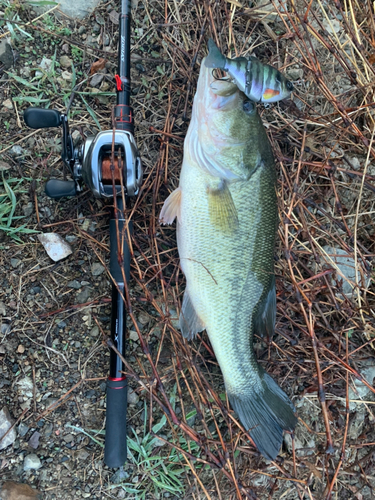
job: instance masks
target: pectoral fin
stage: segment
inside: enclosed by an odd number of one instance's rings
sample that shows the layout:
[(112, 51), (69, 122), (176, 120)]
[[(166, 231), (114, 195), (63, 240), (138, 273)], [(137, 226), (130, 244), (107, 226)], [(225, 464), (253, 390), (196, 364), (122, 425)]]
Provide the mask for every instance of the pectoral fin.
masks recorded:
[(187, 289), (185, 291), (183, 299), (182, 307), (179, 319), (179, 324), (182, 334), (187, 340), (191, 340), (195, 338), (196, 334), (204, 330), (205, 326), (197, 314), (192, 303)]
[(209, 211), (211, 223), (218, 229), (225, 232), (234, 232), (238, 226), (238, 214), (229, 189), (225, 181), (221, 181), (217, 188), (207, 188), (208, 194)]
[(180, 218), (181, 193), (181, 189), (177, 188), (171, 193), (165, 201), (163, 206), (159, 217), (159, 221), (163, 224), (172, 224), (175, 218)]

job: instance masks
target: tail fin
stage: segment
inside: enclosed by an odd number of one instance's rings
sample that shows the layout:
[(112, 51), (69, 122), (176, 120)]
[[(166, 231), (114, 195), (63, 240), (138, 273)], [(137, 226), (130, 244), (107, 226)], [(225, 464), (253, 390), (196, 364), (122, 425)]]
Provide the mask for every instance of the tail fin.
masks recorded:
[(212, 38), (211, 37), (208, 41), (208, 45), (209, 53), (206, 58), (205, 61), (205, 66), (209, 68), (216, 68), (220, 69), (225, 70), (226, 64), (226, 58), (220, 51), (216, 45)]
[(240, 393), (236, 394), (228, 391), (228, 395), (231, 405), (238, 415), (246, 430), (250, 430), (250, 434), (261, 454), (267, 459), (274, 460), (279, 453), (282, 442), (283, 430), (293, 431), (297, 422), (297, 419), (294, 413), (295, 409), (288, 397), (270, 376), (262, 370), (260, 373), (262, 390), (255, 388), (249, 388), (248, 394)]

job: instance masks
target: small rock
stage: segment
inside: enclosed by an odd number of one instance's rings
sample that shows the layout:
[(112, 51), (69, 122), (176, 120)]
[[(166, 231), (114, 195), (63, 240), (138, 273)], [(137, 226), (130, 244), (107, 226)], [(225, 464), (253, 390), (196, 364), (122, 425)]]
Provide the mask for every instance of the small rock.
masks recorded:
[(63, 435), (63, 440), (67, 443), (72, 443), (70, 442), (74, 441), (74, 435), (72, 434), (68, 434), (64, 436)]
[(21, 260), (16, 258), (11, 258), (10, 262), (12, 267), (15, 268), (16, 268), (21, 264)]
[(60, 63), (61, 67), (68, 69), (71, 69), (72, 67), (72, 60), (66, 55), (64, 55), (60, 57)]
[(329, 34), (335, 34), (341, 31), (342, 31), (343, 27), (342, 23), (339, 20), (330, 18), (329, 22), (327, 19), (323, 19), (322, 23), (324, 27)]
[[(328, 265), (333, 266), (332, 261), (335, 263), (340, 272), (336, 272), (336, 276), (335, 281), (342, 281), (342, 289), (344, 294), (349, 298), (352, 296), (355, 285), (356, 278), (355, 261), (344, 249), (327, 246), (322, 247), (328, 255), (328, 257), (324, 256), (325, 259)], [(365, 278), (365, 286), (368, 287), (371, 279), (370, 277)], [(361, 285), (361, 277), (359, 274), (358, 279)]]
[(150, 320), (150, 316), (146, 313), (144, 312), (140, 312), (138, 316), (138, 320), (142, 325), (146, 325)]
[(85, 33), (86, 31), (86, 27), (82, 25), (81, 25), (78, 30), (78, 34), (81, 35)]
[(42, 496), (41, 492), (37, 490), (32, 488), (28, 485), (23, 483), (16, 483), (11, 481), (4, 482), (0, 491), (1, 499), (4, 500), (41, 500)]
[(352, 157), (351, 159), (350, 157), (350, 162), (353, 169), (357, 171), (361, 169), (361, 164), (359, 159), (357, 158), (359, 157)]
[(88, 287), (85, 287), (77, 294), (76, 299), (76, 303), (79, 304), (85, 303), (88, 302), (89, 296), (90, 298), (91, 291)]
[[(159, 437), (156, 437), (152, 440), (153, 447), (161, 447), (165, 445), (168, 438), (166, 435), (160, 434)], [(163, 439), (159, 439), (160, 436), (160, 438), (164, 438)]]
[(16, 157), (21, 157), (23, 155), (24, 151), (22, 147), (18, 145), (14, 145), (10, 150), (11, 154), (15, 156)]
[(33, 382), (31, 378), (27, 376), (25, 376), (25, 377), (16, 381), (16, 385), (18, 386), (18, 392), (22, 395), (29, 398), (33, 397)]
[(0, 61), (4, 66), (6, 71), (7, 70), (12, 66), (14, 61), (12, 48), (11, 47), (7, 40), (3, 39), (4, 40), (0, 40)]
[(47, 437), (48, 437), (52, 434), (53, 428), (53, 424), (50, 422), (49, 422), (44, 426), (43, 430), (43, 434)]
[(91, 267), (91, 271), (92, 275), (96, 277), (97, 276), (101, 275), (105, 270), (104, 266), (100, 263), (94, 263)]
[(0, 172), (3, 172), (10, 169), (11, 167), (12, 166), (8, 163), (0, 160)]
[(25, 216), (26, 217), (30, 216), (33, 213), (34, 209), (33, 204), (32, 202), (28, 202), (26, 206), (25, 204), (22, 208), (23, 213)]
[(74, 452), (74, 458), (78, 460), (85, 460), (88, 458), (90, 454), (89, 453), (85, 448), (82, 448)]
[(35, 454), (30, 454), (25, 457), (24, 461), (23, 470), (25, 471), (34, 469), (35, 470), (36, 470), (42, 467), (41, 461), (40, 461), (39, 457)]
[(76, 280), (75, 280), (68, 282), (68, 287), (70, 287), (78, 290), (79, 289), (81, 288), (81, 284)]
[(49, 397), (45, 399), (45, 403), (46, 407), (47, 408), (51, 406), (53, 406), (57, 403), (59, 399), (57, 398), (51, 397)]
[(37, 234), (39, 240), (42, 244), (50, 258), (56, 262), (65, 258), (69, 255), (72, 254), (72, 250), (69, 244), (61, 238), (61, 236), (56, 233), (47, 233), (43, 234)]
[[(0, 412), (0, 437), (4, 436), (5, 433), (11, 428), (14, 423), (13, 419), (12, 419), (8, 409), (5, 405)], [(0, 450), (1, 450), (13, 444), (17, 436), (15, 428), (14, 428), (8, 432), (8, 433), (4, 438), (0, 440)]]
[(299, 80), (303, 78), (304, 72), (302, 68), (298, 68), (300, 69), (290, 69), (288, 72), (287, 76), (293, 81)]
[(18, 433), (20, 437), (24, 437), (27, 433), (29, 429), (29, 428), (25, 423), (21, 422), (17, 428)]
[(0, 302), (0, 315), (5, 316), (6, 314), (6, 308), (4, 303), (2, 302)]
[[(51, 59), (44, 57), (39, 65), (39, 66), (41, 69), (48, 73), (51, 70), (53, 62)], [(41, 76), (44, 74), (41, 72), (36, 72), (36, 76)]]
[(11, 99), (6, 99), (2, 104), (4, 108), (5, 108), (9, 110), (13, 110), (13, 104)]
[(62, 45), (62, 50), (66, 53), (68, 54), (70, 52), (70, 48), (69, 44), (66, 43)]
[(137, 404), (139, 400), (139, 396), (137, 394), (132, 388), (128, 387), (128, 393), (127, 398), (128, 404), (135, 405)]
[[(349, 387), (349, 400), (358, 400), (363, 399), (365, 400), (371, 397), (372, 392), (368, 388), (367, 386), (363, 384), (360, 380), (356, 379), (354, 381), (355, 390), (351, 387)], [(369, 366), (361, 371), (360, 375), (371, 385), (373, 384), (373, 380), (375, 377), (375, 366)], [(356, 410), (357, 406), (357, 403), (353, 402), (349, 402), (349, 407), (350, 411)], [(359, 402), (358, 406), (362, 406)]]
[(28, 444), (31, 448), (36, 449), (38, 448), (39, 444), (39, 440), (41, 436), (41, 434), (37, 431), (35, 431), (30, 438)]
[(1, 326), (0, 330), (2, 334), (6, 335), (6, 334), (10, 333), (11, 328), (9, 324), (5, 323), (4, 322)]
[(112, 10), (109, 14), (109, 18), (113, 24), (118, 25), (119, 23), (119, 13), (114, 10)]
[(21, 69), (21, 76), (22, 76), (26, 79), (30, 78), (31, 74), (31, 70), (30, 67), (26, 66), (25, 67)]
[(129, 333), (129, 339), (133, 341), (138, 341), (139, 339), (138, 335), (136, 331), (131, 330)]
[(90, 334), (93, 337), (97, 337), (99, 334), (99, 327), (97, 326), (95, 326), (91, 329)]
[(77, 237), (73, 235), (67, 235), (65, 238), (68, 243), (75, 243), (73, 242), (77, 241)]
[(92, 87), (96, 87), (100, 85), (100, 84), (103, 80), (104, 79), (104, 75), (102, 74), (96, 74), (91, 78), (90, 83)]
[(66, 70), (65, 70), (61, 73), (61, 78), (62, 76), (63, 80), (68, 81), (72, 81), (73, 77), (72, 73)]
[(25, 351), (25, 347), (21, 344), (20, 344), (17, 349), (17, 352), (21, 354), (23, 354)]

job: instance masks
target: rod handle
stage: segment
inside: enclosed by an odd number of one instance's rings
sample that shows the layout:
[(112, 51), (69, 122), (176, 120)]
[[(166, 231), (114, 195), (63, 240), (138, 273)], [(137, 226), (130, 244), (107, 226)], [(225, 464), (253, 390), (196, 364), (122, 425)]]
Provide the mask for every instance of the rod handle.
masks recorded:
[(124, 465), (127, 458), (127, 420), (126, 416), (127, 406), (127, 381), (125, 378), (121, 380), (112, 380), (109, 378), (107, 382), (106, 409), (106, 430), (105, 439), (104, 460), (106, 465), (110, 468), (116, 468)]

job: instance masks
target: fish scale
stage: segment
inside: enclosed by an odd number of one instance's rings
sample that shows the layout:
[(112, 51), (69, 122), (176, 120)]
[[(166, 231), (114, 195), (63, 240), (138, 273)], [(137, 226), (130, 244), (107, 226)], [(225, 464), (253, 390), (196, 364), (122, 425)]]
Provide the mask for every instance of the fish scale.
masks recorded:
[(230, 403), (261, 453), (268, 459), (275, 459), (281, 445), (283, 430), (293, 430), (296, 422), (293, 404), (272, 378), (258, 365), (253, 350), (253, 335), (273, 334), (276, 310), (276, 299), (274, 273), (274, 250), (277, 220), (276, 175), (272, 150), (256, 108), (244, 101), (244, 96), (233, 83), (214, 80), (212, 73), (202, 61), (197, 90), (194, 100), (192, 117), (184, 144), (184, 156), (178, 188), (165, 201), (160, 217), (163, 222), (171, 223), (177, 215), (177, 242), (181, 267), (186, 277), (186, 285), (180, 318), (181, 331), (189, 340), (205, 328), (221, 370)]

